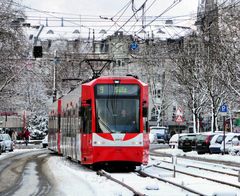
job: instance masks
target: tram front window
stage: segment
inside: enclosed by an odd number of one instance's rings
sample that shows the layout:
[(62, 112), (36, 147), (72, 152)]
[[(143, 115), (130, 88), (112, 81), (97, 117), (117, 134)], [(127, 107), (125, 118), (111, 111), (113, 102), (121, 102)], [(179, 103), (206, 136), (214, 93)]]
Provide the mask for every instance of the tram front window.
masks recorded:
[(137, 98), (118, 98), (114, 97), (116, 98), (97, 98), (96, 101), (96, 105), (97, 127), (97, 132), (100, 133), (139, 133), (139, 99)]

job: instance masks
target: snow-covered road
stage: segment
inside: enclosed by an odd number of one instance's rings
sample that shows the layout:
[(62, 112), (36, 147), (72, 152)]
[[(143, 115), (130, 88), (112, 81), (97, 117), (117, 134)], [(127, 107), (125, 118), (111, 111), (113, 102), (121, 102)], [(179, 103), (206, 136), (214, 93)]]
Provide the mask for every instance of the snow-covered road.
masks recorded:
[[(0, 195), (35, 195), (33, 194), (73, 196), (75, 195), (94, 196), (100, 196), (104, 195), (115, 196), (129, 196), (134, 194), (131, 191), (112, 181), (98, 175), (93, 171), (65, 158), (51, 153), (50, 151), (41, 149), (25, 149), (23, 150), (17, 149), (12, 153), (5, 153), (0, 156)], [(149, 167), (144, 170), (153, 175), (159, 176), (177, 183), (182, 184), (210, 196), (215, 193), (220, 194), (240, 196), (240, 190), (223, 185), (200, 178), (195, 178), (182, 174), (177, 173), (174, 179), (172, 171), (150, 167), (153, 164), (161, 162), (160, 166), (173, 167), (167, 163), (172, 158), (162, 157), (151, 157), (149, 160)], [(125, 172), (121, 173), (110, 173), (110, 175), (119, 180), (128, 184), (140, 192), (150, 196), (165, 195), (175, 196), (184, 195), (192, 195), (181, 189), (172, 185), (150, 178), (143, 178), (134, 173)], [(188, 171), (196, 172), (196, 168), (185, 167), (192, 165), (238, 174), (238, 167), (232, 167), (222, 166), (218, 164), (207, 163), (179, 158), (177, 161), (176, 168), (182, 171)], [(212, 160), (221, 160), (219, 159), (240, 163), (239, 157), (233, 157), (229, 155), (205, 155), (204, 157), (211, 157)], [(198, 173), (217, 178), (225, 178), (211, 172), (207, 172), (200, 169)], [(162, 149), (158, 151), (170, 154), (180, 154), (183, 152), (172, 149)], [(225, 180), (237, 183), (237, 178), (230, 177), (226, 177)], [(193, 153), (189, 153), (184, 156), (204, 156), (202, 155), (197, 155)], [(10, 171), (14, 171), (13, 167), (17, 171), (14, 176)], [(6, 179), (10, 181), (3, 183)], [(9, 167), (9, 172), (6, 171)]]

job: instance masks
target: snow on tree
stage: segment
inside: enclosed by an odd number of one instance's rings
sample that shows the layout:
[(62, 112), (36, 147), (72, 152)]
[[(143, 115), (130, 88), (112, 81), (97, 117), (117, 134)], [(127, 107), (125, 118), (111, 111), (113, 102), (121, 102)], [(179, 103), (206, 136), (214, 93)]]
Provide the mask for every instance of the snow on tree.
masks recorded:
[(2, 110), (7, 110), (12, 107), (8, 102), (8, 98), (14, 96), (13, 84), (18, 81), (17, 75), (18, 76), (20, 72), (24, 70), (24, 65), (21, 59), (25, 56), (26, 52), (25, 37), (21, 26), (20, 19), (24, 17), (22, 10), (15, 6), (13, 1), (2, 0), (0, 3), (0, 51), (0, 100), (3, 104), (5, 108), (2, 108)]

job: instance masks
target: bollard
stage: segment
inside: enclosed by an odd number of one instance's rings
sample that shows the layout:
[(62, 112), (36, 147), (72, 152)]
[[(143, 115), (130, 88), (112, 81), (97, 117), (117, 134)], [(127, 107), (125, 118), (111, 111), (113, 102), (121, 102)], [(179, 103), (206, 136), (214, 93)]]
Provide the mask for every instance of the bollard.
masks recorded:
[(238, 182), (240, 182), (240, 170), (238, 173)]
[(174, 173), (173, 174), (174, 179), (176, 176), (176, 169), (174, 164), (173, 169)]
[(176, 175), (176, 167), (177, 159), (175, 154), (172, 158), (173, 166), (173, 173), (174, 171), (173, 176), (175, 179)]

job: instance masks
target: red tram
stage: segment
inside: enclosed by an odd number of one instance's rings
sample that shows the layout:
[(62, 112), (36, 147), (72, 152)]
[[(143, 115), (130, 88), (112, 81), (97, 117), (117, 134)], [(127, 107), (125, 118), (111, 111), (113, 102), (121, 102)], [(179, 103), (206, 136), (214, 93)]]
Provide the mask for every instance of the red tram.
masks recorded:
[(148, 107), (148, 86), (136, 78), (131, 76), (126, 76), (122, 77), (99, 77), (83, 84), (66, 95), (54, 102), (50, 108), (49, 115), (49, 132), (48, 141), (49, 149), (77, 161), (85, 165), (123, 165), (135, 167), (148, 162), (149, 150), (148, 123), (147, 115)]

